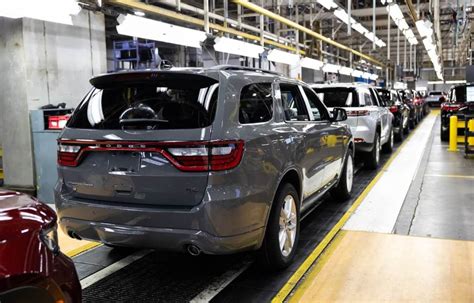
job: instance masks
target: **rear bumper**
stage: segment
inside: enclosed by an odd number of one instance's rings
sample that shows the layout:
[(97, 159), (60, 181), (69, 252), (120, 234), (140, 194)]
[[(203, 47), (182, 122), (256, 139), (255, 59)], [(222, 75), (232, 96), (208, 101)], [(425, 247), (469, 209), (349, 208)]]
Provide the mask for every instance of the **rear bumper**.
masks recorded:
[(209, 199), (192, 208), (172, 208), (126, 204), (121, 203), (79, 199), (60, 193), (61, 182), (56, 186), (55, 199), (60, 226), (65, 233), (73, 232), (82, 238), (111, 245), (179, 251), (184, 251), (187, 245), (194, 244), (207, 254), (226, 254), (249, 250), (255, 250), (260, 248), (264, 236), (266, 219), (270, 204), (256, 201), (265, 201), (260, 194), (250, 193), (233, 187), (231, 191), (223, 191), (215, 187), (218, 192), (208, 189), (206, 195)]
[(201, 230), (192, 230), (136, 226), (112, 224), (81, 220), (64, 217), (60, 219), (61, 228), (66, 232), (72, 230), (82, 238), (116, 246), (148, 248), (185, 252), (187, 246), (193, 244), (200, 248), (203, 253), (210, 254), (228, 254), (248, 250), (256, 249), (260, 247), (260, 240), (264, 229), (262, 228), (239, 235), (227, 237), (219, 237), (211, 235)]

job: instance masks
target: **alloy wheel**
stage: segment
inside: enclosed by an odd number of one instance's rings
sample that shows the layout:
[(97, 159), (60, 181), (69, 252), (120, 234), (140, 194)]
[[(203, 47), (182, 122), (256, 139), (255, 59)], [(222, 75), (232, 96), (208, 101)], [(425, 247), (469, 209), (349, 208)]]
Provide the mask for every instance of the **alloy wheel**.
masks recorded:
[(284, 202), (281, 209), (280, 216), (279, 244), (282, 255), (285, 257), (289, 256), (293, 250), (293, 248), (295, 241), (297, 229), (297, 222), (296, 205), (295, 200), (292, 195), (287, 195), (284, 200)]
[(352, 189), (353, 183), (353, 163), (352, 156), (349, 155), (347, 159), (346, 168), (346, 180), (347, 192), (350, 193)]

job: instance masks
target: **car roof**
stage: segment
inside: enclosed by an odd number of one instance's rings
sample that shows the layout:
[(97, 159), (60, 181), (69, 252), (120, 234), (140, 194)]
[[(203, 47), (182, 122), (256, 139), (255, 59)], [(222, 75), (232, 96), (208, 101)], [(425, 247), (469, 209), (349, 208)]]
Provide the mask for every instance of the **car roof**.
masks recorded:
[(217, 80), (220, 72), (225, 72), (228, 77), (233, 75), (240, 76), (266, 76), (275, 77), (282, 80), (301, 84), (305, 83), (296, 79), (289, 78), (277, 72), (261, 69), (229, 65), (217, 65), (219, 66), (207, 67), (175, 67), (166, 70), (160, 69), (127, 70), (107, 73), (96, 76), (90, 79), (90, 83), (94, 85), (107, 79), (119, 78), (129, 75), (137, 76), (139, 77), (143, 76), (144, 78), (148, 76), (168, 74), (184, 74), (182, 73), (198, 76), (206, 76)]
[(374, 86), (364, 83), (333, 83), (329, 84), (311, 84), (309, 85), (313, 88), (335, 88), (339, 87), (350, 88), (375, 88)]

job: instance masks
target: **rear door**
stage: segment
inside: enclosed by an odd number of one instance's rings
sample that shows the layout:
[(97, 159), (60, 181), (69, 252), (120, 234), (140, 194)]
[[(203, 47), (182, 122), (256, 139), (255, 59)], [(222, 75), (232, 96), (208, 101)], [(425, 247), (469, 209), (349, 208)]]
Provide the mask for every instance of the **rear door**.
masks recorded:
[(299, 85), (287, 83), (280, 83), (281, 100), (285, 114), (285, 121), (301, 139), (295, 142), (295, 158), (299, 167), (300, 165), (303, 175), (303, 200), (315, 193), (324, 185), (325, 170), (327, 154), (327, 142), (321, 138), (326, 136), (325, 131), (327, 125), (322, 125), (311, 121), (313, 115), (309, 113), (308, 108), (303, 91)]
[(192, 74), (167, 73), (148, 76), (136, 73), (129, 75), (130, 79), (102, 79), (75, 111), (61, 137), (59, 148), (59, 175), (63, 182), (62, 193), (77, 199), (85, 199), (90, 202), (119, 202), (134, 205), (156, 205), (174, 207), (190, 207), (200, 203), (207, 185), (209, 141), (219, 93), (218, 81), (208, 77)]
[(330, 115), (327, 110), (313, 90), (307, 87), (303, 86), (303, 91), (307, 101), (311, 115), (311, 123), (320, 128), (320, 139), (324, 143), (320, 146), (325, 149), (321, 151), (324, 157), (325, 167), (325, 171), (323, 180), (323, 184), (327, 184), (335, 178), (340, 172), (345, 151), (344, 146), (344, 136), (342, 128), (332, 124), (330, 120)]

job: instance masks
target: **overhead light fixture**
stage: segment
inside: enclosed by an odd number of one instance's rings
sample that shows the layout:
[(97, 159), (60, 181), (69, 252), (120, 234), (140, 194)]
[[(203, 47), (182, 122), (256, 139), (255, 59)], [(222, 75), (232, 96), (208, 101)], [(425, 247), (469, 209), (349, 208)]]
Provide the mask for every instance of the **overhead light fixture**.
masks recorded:
[(363, 35), (369, 31), (363, 26), (359, 23), (354, 23), (356, 24), (352, 24), (352, 28), (358, 32)]
[[(334, 11), (334, 15), (343, 22), (347, 24), (348, 24), (349, 20), (349, 16), (345, 10), (340, 8)], [(357, 23), (354, 18), (351, 17), (350, 20), (351, 24), (353, 24)]]
[(358, 78), (362, 77), (363, 73), (362, 71), (354, 69), (352, 73), (352, 76), (356, 78)]
[(411, 45), (415, 45), (419, 43), (418, 42), (413, 32), (410, 28), (404, 17), (404, 15), (402, 11), (401, 10), (399, 5), (395, 3), (390, 3), (386, 8), (387, 11), (394, 22), (400, 30), (405, 36), (408, 41)]
[(323, 71), (327, 73), (337, 73), (341, 67), (337, 65), (328, 63), (325, 63), (323, 67), (322, 68)]
[(335, 9), (333, 8), (338, 8), (338, 5), (333, 1), (335, 0), (317, 0), (317, 2), (328, 10)]
[(370, 74), (369, 79), (374, 81), (378, 79), (379, 76), (376, 74)]
[(78, 14), (81, 10), (81, 8), (76, 0), (45, 0), (41, 1), (35, 0), (24, 0), (18, 1), (0, 1), (0, 16), (11, 18), (29, 18), (46, 21), (57, 23), (72, 25), (72, 16)]
[(117, 19), (120, 24), (116, 27), (119, 34), (134, 37), (164, 42), (179, 45), (197, 48), (201, 48), (201, 44), (206, 38), (206, 32), (187, 28), (166, 23), (159, 21), (128, 14), (126, 15), (120, 15)]
[(339, 71), (339, 73), (344, 75), (351, 76), (353, 71), (353, 69), (348, 67), (342, 66)]
[(137, 16), (138, 16), (142, 17), (145, 16), (145, 13), (141, 11), (136, 11), (133, 13)]
[(259, 58), (260, 54), (263, 53), (265, 49), (262, 46), (237, 40), (224, 37), (215, 38), (214, 50), (219, 52), (232, 54), (242, 56), (254, 58)]
[(268, 60), (272, 62), (276, 62), (291, 65), (297, 65), (300, 60), (300, 56), (296, 54), (292, 54), (287, 52), (276, 49), (272, 49), (269, 53), (267, 57)]
[(315, 70), (320, 70), (324, 64), (322, 61), (305, 57), (301, 59), (300, 64), (302, 67)]
[(382, 40), (378, 38), (377, 39), (375, 42), (376, 45), (380, 47), (385, 47), (386, 45), (386, 43)]
[(444, 82), (447, 84), (463, 84), (467, 83), (466, 80), (448, 80)]
[(432, 24), (430, 21), (426, 20), (420, 20), (416, 21), (416, 26), (419, 33), (421, 37), (431, 37), (433, 33)]

